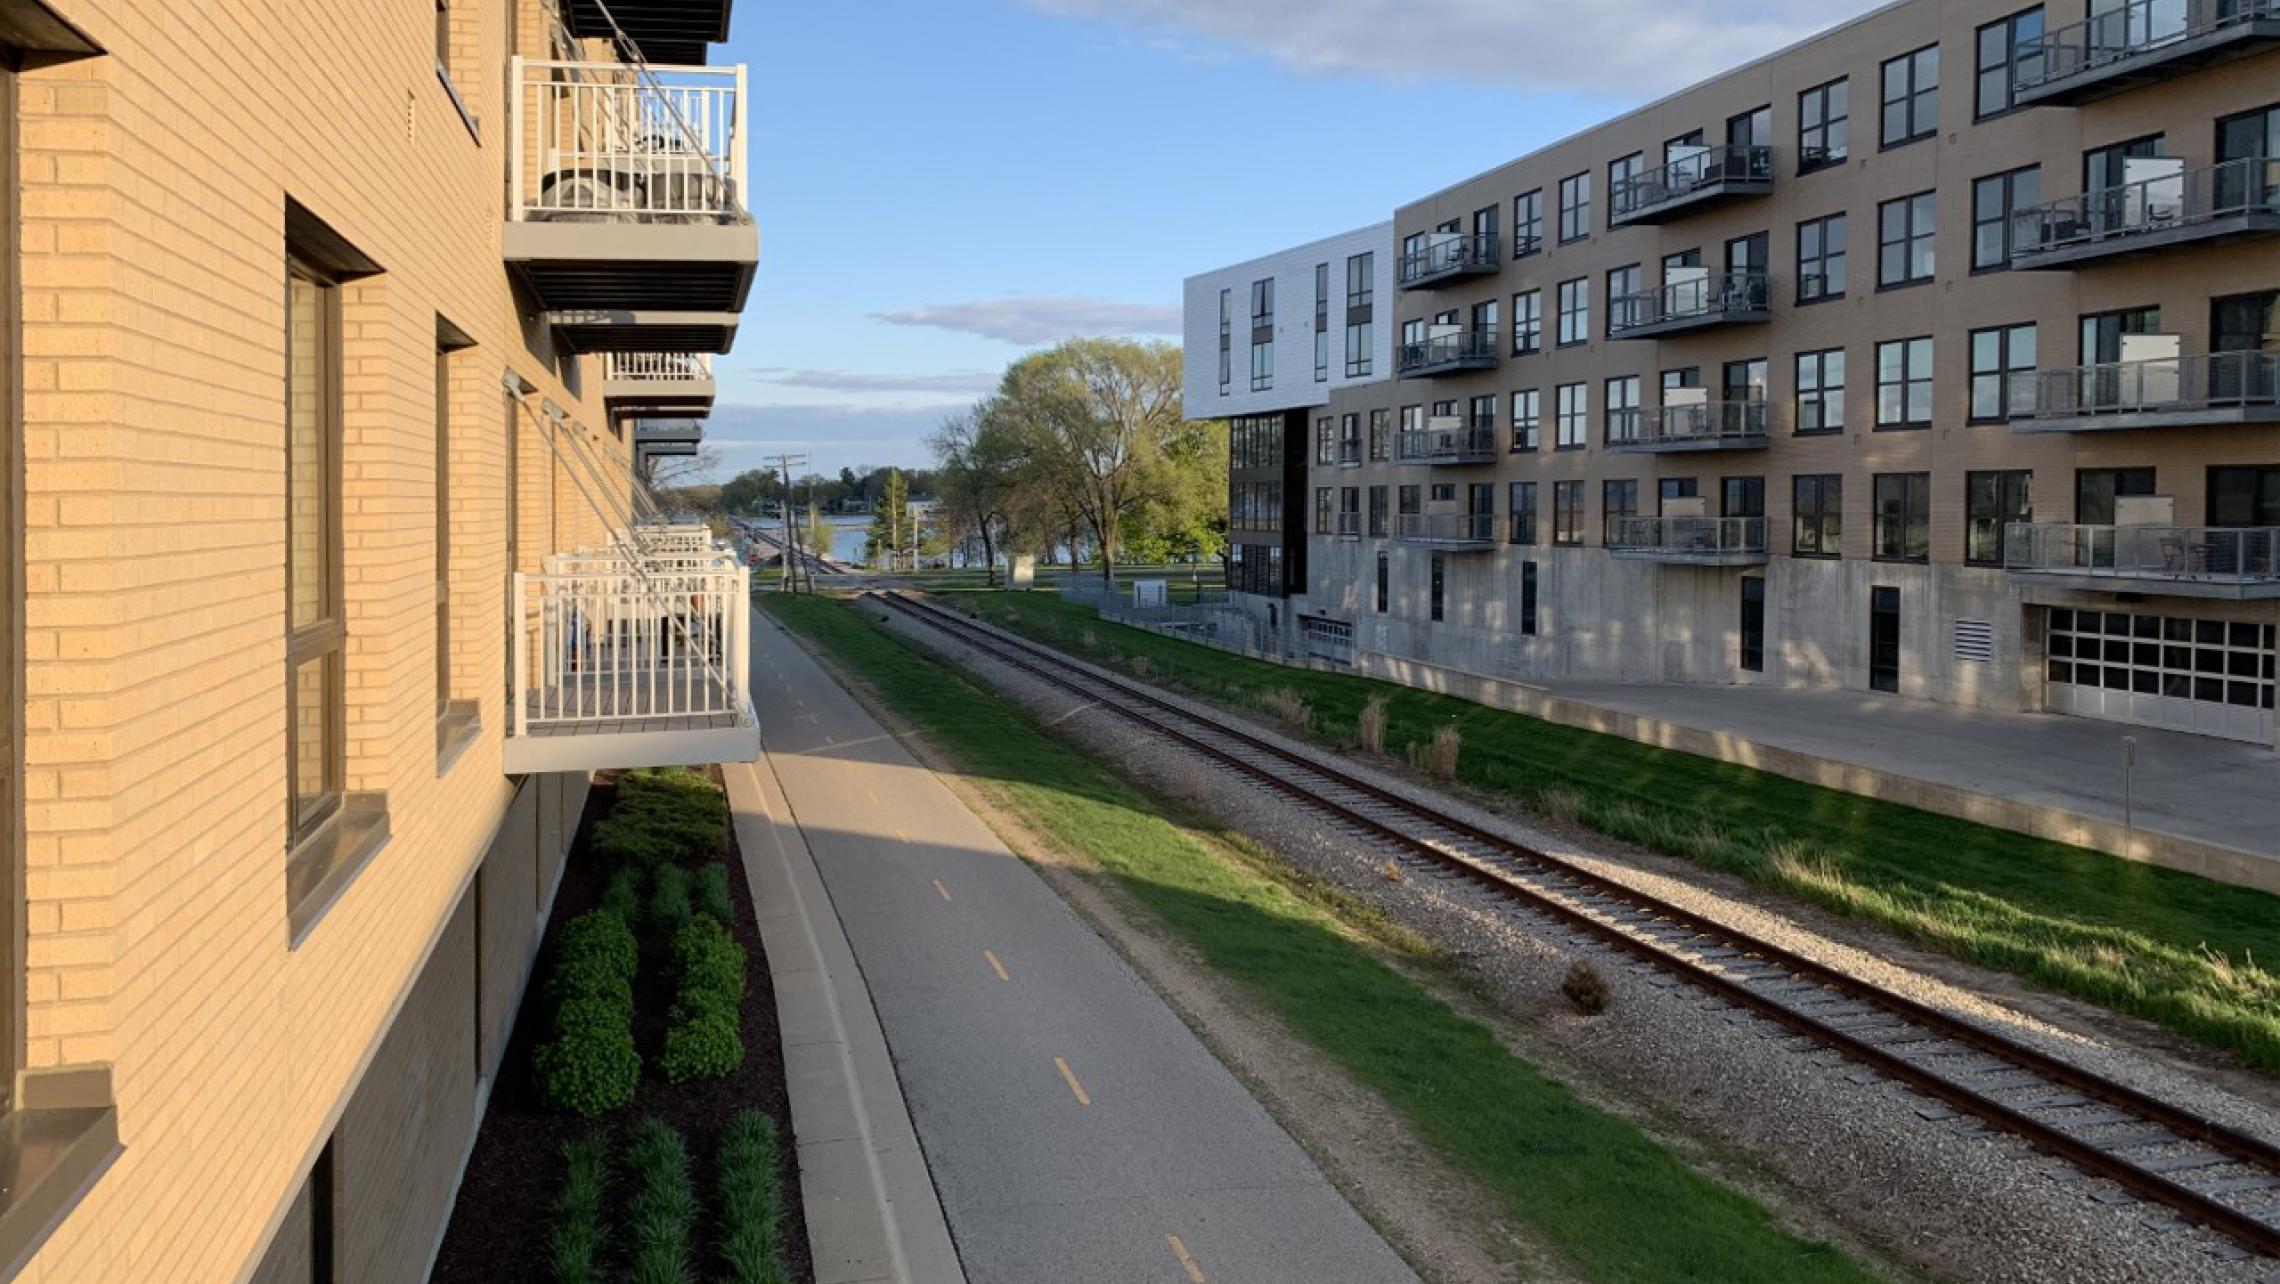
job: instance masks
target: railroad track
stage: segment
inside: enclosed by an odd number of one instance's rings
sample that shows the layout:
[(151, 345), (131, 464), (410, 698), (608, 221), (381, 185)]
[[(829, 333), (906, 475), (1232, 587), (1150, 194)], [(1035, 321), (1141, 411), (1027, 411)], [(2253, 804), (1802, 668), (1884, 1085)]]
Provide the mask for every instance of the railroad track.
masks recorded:
[(2280, 1260), (2280, 1147), (1560, 859), (1487, 831), (1064, 656), (896, 591), (871, 595), (974, 648), (1233, 769), (1347, 830), (1388, 846), (1412, 862), (1474, 883), (1582, 938), (1619, 951), (1733, 1005), (1761, 1016), (2032, 1146), (2231, 1239), (2245, 1251)]

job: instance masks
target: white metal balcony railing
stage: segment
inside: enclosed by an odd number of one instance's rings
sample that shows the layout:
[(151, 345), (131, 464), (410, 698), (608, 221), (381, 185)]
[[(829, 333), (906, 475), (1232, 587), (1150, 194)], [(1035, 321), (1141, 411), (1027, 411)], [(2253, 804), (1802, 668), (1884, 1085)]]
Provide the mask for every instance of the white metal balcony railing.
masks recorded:
[(1446, 513), (1442, 514), (1403, 514), (1400, 519), (1399, 538), (1404, 542), (1432, 545), (1463, 546), (1492, 546), (1498, 542), (1497, 521), (1494, 513)]
[(517, 60), (513, 131), (516, 142), (509, 216), (515, 221), (745, 222), (744, 194), (746, 189), (745, 68)]
[(2220, 412), (2261, 410), (2280, 412), (2280, 351), (2240, 351), (2020, 372), (2012, 376), (2009, 390), (2014, 419), (2028, 422), (2090, 420), (2100, 417), (2155, 416), (2189, 417)]
[(2020, 95), (2027, 95), (2142, 58), (2160, 54), (2192, 41), (2256, 22), (2280, 19), (2280, 0), (2124, 0), (2082, 21), (2050, 30), (2038, 39), (2020, 42), (2012, 56), (2011, 78)]
[(1767, 550), (1766, 521), (1763, 517), (1691, 517), (1637, 516), (1617, 518), (1608, 533), (1608, 549), (1618, 556), (1714, 564), (1765, 560)]
[(2014, 572), (2072, 577), (2280, 590), (2280, 527), (2237, 528), (2172, 525), (2103, 526), (2056, 523), (2013, 523), (2006, 528), (2004, 567)]
[(712, 379), (712, 354), (669, 352), (613, 352), (606, 355), (604, 365), (604, 379), (611, 382), (667, 382), (708, 381)]
[(2052, 201), (2020, 211), (2013, 219), (2013, 258), (2030, 266), (2036, 256), (2063, 254), (2070, 261), (2091, 251), (2120, 253), (2165, 232), (2164, 243), (2180, 239), (2197, 227), (2220, 233), (2226, 223), (2251, 224), (2280, 220), (2280, 159), (2250, 156), (2202, 169), (2158, 176)]

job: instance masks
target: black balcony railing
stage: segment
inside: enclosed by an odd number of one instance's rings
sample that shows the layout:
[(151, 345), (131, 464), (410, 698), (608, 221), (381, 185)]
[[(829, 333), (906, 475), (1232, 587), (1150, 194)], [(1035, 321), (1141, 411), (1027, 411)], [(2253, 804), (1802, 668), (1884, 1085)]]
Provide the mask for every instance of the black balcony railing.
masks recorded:
[(1610, 335), (1614, 337), (1643, 337), (1736, 322), (1765, 320), (1769, 314), (1770, 278), (1764, 271), (1751, 269), (1727, 272), (1669, 283), (1663, 286), (1611, 299)]
[(2041, 204), (2018, 212), (2013, 220), (2013, 262), (2015, 266), (2059, 265), (2089, 258), (2136, 253), (2168, 245), (2240, 235), (2280, 233), (2280, 159), (2254, 157), (2231, 161), (2209, 168), (2163, 175)]
[(2229, 422), (2280, 422), (2280, 351), (2238, 351), (2022, 372), (2012, 376), (2009, 392), (2013, 419), (2020, 427), (2034, 430), (2145, 426), (2188, 426)]
[(1612, 447), (1634, 451), (1673, 451), (1734, 449), (1764, 446), (1768, 438), (1769, 402), (1761, 398), (1667, 405), (1639, 411), (1635, 428), (1625, 437), (1609, 439)]
[(2125, 88), (2173, 69), (2181, 71), (2242, 50), (2217, 48), (2273, 38), (2280, 20), (2280, 0), (2128, 0), (2080, 22), (2049, 30), (2039, 39), (2021, 42), (2012, 54), (2011, 72), (2014, 91), (2020, 102), (2079, 102), (2074, 95), (2095, 96), (2100, 88)]
[(1400, 432), (1397, 436), (1397, 459), (1403, 463), (1441, 464), (1489, 462), (1499, 457), (1497, 434), (1493, 423), (1473, 422), (1452, 427)]
[(1610, 224), (1653, 221), (1661, 216), (1727, 196), (1759, 195), (1770, 190), (1773, 179), (1772, 148), (1762, 145), (1720, 145), (1672, 161), (1662, 167), (1610, 186)]
[(1362, 514), (1357, 510), (1341, 510), (1336, 515), (1335, 531), (1337, 538), (1344, 540), (1354, 540), (1361, 538), (1362, 528)]
[(1342, 467), (1359, 467), (1363, 461), (1363, 441), (1359, 438), (1342, 438), (1337, 441), (1336, 456), (1336, 463)]
[(1420, 375), (1443, 370), (1493, 367), (1498, 361), (1497, 333), (1494, 328), (1482, 327), (1401, 343), (1397, 351), (1397, 372), (1402, 375)]
[(1402, 255), (1399, 261), (1398, 281), (1402, 289), (1424, 286), (1443, 280), (1495, 271), (1500, 267), (1500, 238), (1495, 234), (1441, 234), (1431, 234), (1424, 248)]

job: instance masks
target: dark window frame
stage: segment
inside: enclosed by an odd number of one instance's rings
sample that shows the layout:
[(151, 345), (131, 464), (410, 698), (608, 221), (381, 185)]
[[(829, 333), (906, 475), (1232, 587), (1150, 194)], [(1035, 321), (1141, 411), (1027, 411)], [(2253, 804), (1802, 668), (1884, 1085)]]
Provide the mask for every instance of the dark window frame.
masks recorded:
[[(2000, 567), (2004, 565), (2008, 526), (2012, 521), (2029, 522), (2033, 521), (2032, 492), (2033, 471), (2029, 469), (1967, 470), (1965, 477), (1964, 561), (1967, 566)], [(1992, 554), (1982, 552), (1980, 525), (1992, 521)], [(1992, 484), (1991, 505), (1982, 506), (1982, 484)], [(1991, 507), (1993, 512), (1983, 512), (1982, 507)]]
[[(1845, 347), (1801, 351), (1793, 357), (1793, 434), (1800, 436), (1842, 435), (1847, 426), (1846, 402), (1849, 362)], [(1834, 424), (1827, 422), (1825, 410), (1829, 403), (1832, 392), (1838, 416)], [(1808, 361), (1812, 362), (1814, 374), (1813, 387), (1806, 387), (1804, 372)], [(1811, 394), (1820, 413), (1808, 416), (1805, 412), (1807, 395)], [(1837, 383), (1829, 383), (1830, 360), (1834, 356), (1837, 367)]]
[(1558, 187), (1557, 232), (1559, 244), (1567, 244), (1586, 239), (1591, 235), (1592, 171), (1586, 170), (1559, 180)]
[[(1843, 473), (1793, 474), (1791, 499), (1792, 527), (1791, 554), (1793, 558), (1820, 560), (1843, 560)], [(1808, 522), (1812, 532), (1810, 541), (1805, 538)]]
[[(1979, 26), (1974, 33), (1973, 51), (1975, 121), (1984, 121), (2018, 110), (2012, 71), (2021, 42), (2042, 39), (2046, 25), (2043, 6), (2036, 5)], [(1988, 104), (1989, 77), (1993, 74), (2001, 75), (2000, 103), (1991, 108)], [(1998, 57), (1990, 61), (1987, 40), (1988, 34), (1999, 30), (2003, 33)]]
[[(1930, 284), (1937, 277), (1937, 190), (1925, 190), (1879, 202), (1877, 209), (1877, 287), (1880, 292)], [(1890, 275), (1889, 257), (1896, 247), (1901, 255), (1901, 275), (1896, 279)], [(1889, 211), (1900, 212), (1901, 233), (1897, 238), (1889, 234)], [(1916, 252), (1920, 245), (1925, 250), (1923, 271), (1918, 272)], [(1917, 227), (1919, 214), (1927, 211), (1928, 227)]]
[[(1974, 274), (2010, 271), (2019, 211), (2041, 204), (2040, 165), (2030, 165), (1974, 179), (1971, 190), (1970, 271)], [(1989, 184), (2000, 184), (2001, 197), (1999, 211), (1992, 219), (1982, 215), (1982, 194)], [(1999, 255), (1995, 262), (1982, 261), (1982, 229), (1995, 228)], [(2032, 179), (2032, 188), (2022, 199), (2021, 186), (2024, 179)]]
[[(2037, 322), (2024, 322), (1970, 330), (1967, 335), (1967, 358), (1969, 373), (1967, 425), (2005, 424), (2012, 418), (2011, 389), (2013, 376), (2037, 369), (2040, 344)], [(1980, 388), (1982, 379), (1993, 379), (1996, 410), (1990, 414), (1981, 414)], [(1993, 368), (1983, 368), (1980, 362), (1982, 336), (1993, 336), (1997, 344), (1997, 360)], [(2028, 332), (2032, 341), (2024, 364), (2019, 363), (2016, 341), (2020, 331)]]
[[(1839, 77), (1801, 91), (1798, 95), (1798, 135), (1799, 159), (1797, 172), (1800, 176), (1842, 166), (1849, 160), (1849, 77)], [(1823, 155), (1818, 159), (1807, 159), (1816, 131), (1820, 136)], [(1841, 111), (1832, 113), (1830, 104), (1831, 90), (1842, 90)], [(1808, 122), (1806, 106), (1809, 101), (1820, 107), (1819, 120)], [(1832, 126), (1841, 140), (1833, 149), (1829, 144)]]
[(1587, 523), (1586, 500), (1582, 478), (1553, 481), (1553, 497), (1554, 519), (1552, 544), (1556, 547), (1584, 547)]
[[(1927, 564), (1930, 559), (1931, 472), (1926, 471), (1874, 473), (1872, 484), (1872, 561), (1903, 564)], [(1902, 512), (1896, 538), (1888, 540), (1886, 491), (1888, 482), (1899, 485)], [(1897, 547), (1899, 552), (1887, 552), (1889, 547)]]
[(1540, 187), (1513, 197), (1513, 257), (1517, 259), (1532, 255), (1540, 251), (1543, 239), (1544, 211), (1544, 190)]
[[(1900, 339), (1879, 341), (1873, 351), (1876, 398), (1873, 428), (1877, 431), (1919, 431), (1929, 429), (1937, 418), (1936, 344), (1932, 335), (1920, 335)], [(1901, 349), (1901, 378), (1894, 384), (1888, 384), (1884, 377), (1884, 356), (1887, 348)], [(1884, 415), (1885, 389), (1892, 386), (1900, 387), (1903, 418), (1887, 421)], [(1922, 418), (1911, 417), (1910, 410), (1913, 400), (1910, 392), (1919, 383), (1924, 385), (1927, 414)], [(1916, 367), (1917, 344), (1924, 344), (1924, 368), (1919, 379)]]
[[(1800, 221), (1796, 224), (1797, 306), (1844, 299), (1849, 283), (1849, 222), (1846, 211), (1838, 212)], [(1819, 278), (1822, 287), (1815, 293), (1807, 294), (1808, 275)], [(1807, 232), (1813, 233), (1815, 249), (1810, 255), (1807, 250)], [(1836, 288), (1828, 288), (1832, 262), (1835, 266)], [(1817, 266), (1820, 271), (1809, 273), (1808, 266)]]
[[(1940, 65), (1940, 44), (1935, 42), (1883, 61), (1879, 66), (1878, 85), (1880, 150), (1890, 150), (1936, 136), (1939, 131)], [(1889, 114), (1896, 104), (1905, 104), (1908, 126), (1907, 132), (1896, 138), (1890, 128)], [(1891, 74), (1894, 67), (1905, 67), (1906, 79), (1900, 98), (1892, 97)], [(1921, 105), (1928, 96), (1930, 103), (1929, 126), (1920, 123)], [(1926, 54), (1931, 55), (1929, 63), (1930, 84), (1923, 82)]]

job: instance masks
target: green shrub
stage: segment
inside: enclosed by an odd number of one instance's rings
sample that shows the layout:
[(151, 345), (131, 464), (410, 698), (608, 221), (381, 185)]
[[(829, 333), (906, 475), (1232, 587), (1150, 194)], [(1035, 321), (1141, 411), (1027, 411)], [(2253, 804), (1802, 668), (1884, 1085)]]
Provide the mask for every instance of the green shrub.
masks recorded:
[(591, 1134), (565, 1144), (562, 1151), (567, 1169), (555, 1202), (548, 1242), (551, 1271), (555, 1284), (597, 1284), (601, 1277), (597, 1261), (603, 1238), (600, 1214), (607, 1177), (608, 1143), (604, 1135)]
[(556, 976), (571, 973), (579, 978), (617, 976), (630, 982), (638, 967), (638, 945), (625, 917), (605, 909), (595, 909), (565, 923), (556, 940)]
[(598, 902), (598, 907), (618, 915), (623, 920), (631, 922), (639, 915), (641, 904), (641, 890), (642, 868), (628, 863), (616, 869), (611, 876)]
[(783, 1201), (779, 1173), (779, 1143), (773, 1120), (760, 1110), (740, 1112), (723, 1133), (716, 1155), (721, 1254), (726, 1284), (784, 1284), (790, 1276), (784, 1260)]
[(696, 877), (695, 909), (725, 924), (732, 924), (736, 915), (731, 889), (729, 868), (725, 862), (713, 862), (699, 870)]
[(734, 1010), (714, 1002), (677, 1010), (677, 1018), (667, 1026), (659, 1061), (660, 1072), (670, 1081), (677, 1083), (700, 1078), (719, 1078), (740, 1067), (744, 1054)]
[(552, 1110), (590, 1117), (625, 1106), (633, 1100), (640, 1081), (641, 1063), (628, 1021), (581, 1020), (560, 1029), (552, 1040), (538, 1048), (534, 1056), (534, 1074), (542, 1102)]
[(679, 1024), (705, 1014), (718, 1013), (726, 1014), (732, 1023), (740, 1020), (740, 998), (715, 989), (703, 987), (690, 987), (678, 992), (669, 1013), (669, 1024)]
[(607, 861), (654, 868), (692, 857), (718, 858), (727, 852), (728, 829), (725, 800), (704, 774), (686, 768), (631, 771), (618, 780), (616, 801), (608, 814), (594, 825), (591, 850)]
[(627, 1143), (627, 1166), (634, 1186), (626, 1208), (626, 1231), (632, 1247), (626, 1278), (637, 1284), (683, 1284), (690, 1279), (688, 1243), (698, 1210), (685, 1147), (676, 1131), (654, 1119), (644, 1119), (633, 1131)]
[(677, 932), (672, 945), (678, 993), (686, 995), (692, 990), (711, 990), (726, 996), (731, 1003), (742, 1001), (746, 982), (744, 949), (733, 940), (726, 927), (710, 917), (694, 917)]
[(677, 865), (668, 864), (656, 868), (648, 910), (648, 923), (653, 931), (672, 932), (688, 921), (693, 913), (692, 901), (693, 879), (687, 870)]

